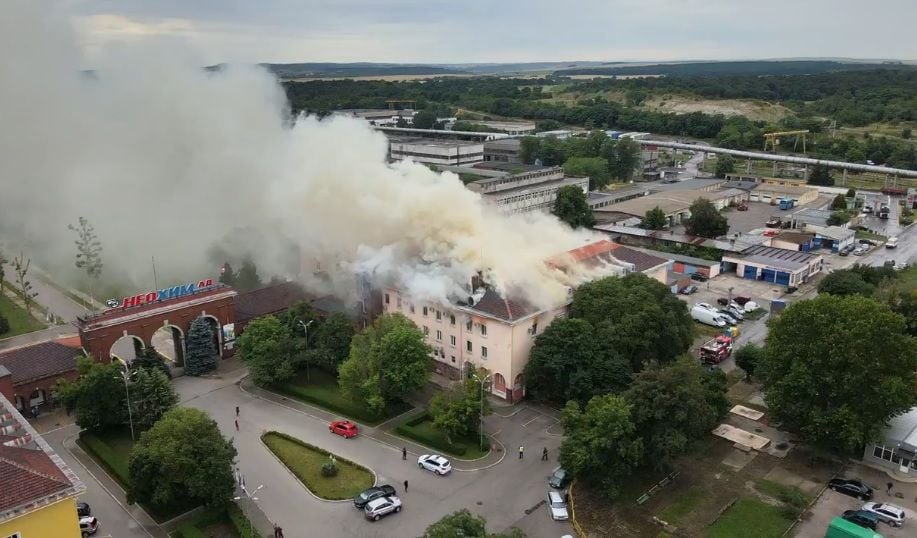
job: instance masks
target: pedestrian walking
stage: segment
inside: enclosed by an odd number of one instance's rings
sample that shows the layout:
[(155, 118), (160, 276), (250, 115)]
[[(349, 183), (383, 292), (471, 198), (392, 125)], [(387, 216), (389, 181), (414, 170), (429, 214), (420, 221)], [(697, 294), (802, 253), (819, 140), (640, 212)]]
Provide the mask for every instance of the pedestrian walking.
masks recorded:
[(520, 460), (523, 459), (524, 455), (524, 448), (521, 444), (519, 447), (518, 453), (518, 457)]
[(543, 449), (541, 460), (544, 461), (548, 461), (549, 457), (548, 456), (548, 450), (545, 446)]
[(402, 450), (402, 459), (405, 460), (407, 455), (406, 447), (403, 447)]
[(408, 490), (408, 480), (405, 480), (404, 483), (404, 487), (406, 493)]
[(236, 417), (238, 417), (240, 413), (240, 409), (239, 406), (237, 406), (235, 407)]
[(888, 482), (887, 485), (887, 495), (890, 495), (890, 492), (893, 486), (893, 484), (892, 482)]
[(236, 431), (239, 431), (239, 423), (237, 419), (235, 421), (235, 427)]

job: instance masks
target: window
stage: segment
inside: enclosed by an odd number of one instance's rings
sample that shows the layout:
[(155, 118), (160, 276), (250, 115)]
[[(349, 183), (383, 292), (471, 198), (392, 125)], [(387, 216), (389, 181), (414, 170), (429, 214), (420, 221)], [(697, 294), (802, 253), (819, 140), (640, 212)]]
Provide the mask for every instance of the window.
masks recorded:
[(454, 355), (450, 356), (451, 358), (451, 362), (454, 363), (456, 362), (456, 359)]
[(422, 313), (425, 318), (428, 314), (428, 307), (424, 306), (422, 310)]
[(409, 310), (411, 314), (415, 313), (415, 307), (413, 303), (410, 303), (409, 306)]
[(429, 335), (429, 328), (427, 326), (423, 326), (423, 332), (425, 336)]
[(468, 352), (472, 352), (473, 348), (472, 342), (469, 339), (466, 343), (466, 348)]
[(441, 330), (437, 330), (436, 333), (436, 339), (437, 341), (441, 341), (442, 339), (442, 332)]
[(456, 336), (452, 335), (450, 335), (450, 345), (453, 347), (455, 347), (456, 343)]
[(483, 345), (481, 349), (481, 354), (482, 358), (486, 359), (488, 355), (487, 351), (487, 347), (483, 347)]
[(531, 334), (533, 335), (537, 335), (537, 331), (538, 327), (537, 321), (538, 320), (534, 321), (531, 330)]
[(11, 535), (10, 535), (6, 538), (22, 538), (22, 536), (20, 532), (16, 532)]
[(874, 457), (878, 458), (882, 458), (882, 451), (883, 453), (882, 447), (878, 446), (874, 446)]
[(485, 324), (481, 324), (480, 327), (480, 332), (482, 336), (486, 336), (487, 334), (487, 328)]
[(441, 311), (437, 310), (436, 311), (436, 319), (437, 321), (441, 321), (442, 317), (442, 315)]
[(389, 304), (390, 302), (390, 297), (388, 293), (385, 293), (384, 296), (384, 300), (385, 304)]
[(466, 324), (466, 329), (467, 331), (471, 331), (472, 329), (472, 325), (473, 325), (471, 320), (468, 320)]
[(450, 324), (454, 326), (456, 323), (456, 319), (454, 315), (450, 315)]
[(402, 307), (402, 300), (400, 296), (398, 297), (397, 298), (397, 306), (400, 310)]

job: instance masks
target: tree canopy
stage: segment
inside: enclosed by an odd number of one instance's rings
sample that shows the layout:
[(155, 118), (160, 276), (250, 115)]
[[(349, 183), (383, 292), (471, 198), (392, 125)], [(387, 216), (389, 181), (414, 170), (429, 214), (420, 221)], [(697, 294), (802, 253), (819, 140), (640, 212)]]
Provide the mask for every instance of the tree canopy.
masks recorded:
[(289, 330), (276, 316), (265, 316), (251, 321), (247, 326), (239, 339), (238, 350), (241, 359), (247, 366), (254, 382), (259, 385), (269, 385), (286, 381), (295, 374), (299, 366), (294, 351), (294, 342)]
[(232, 464), (237, 453), (231, 442), (221, 435), (216, 423), (203, 411), (191, 408), (177, 408), (168, 412), (149, 430), (143, 433), (131, 452), (129, 459), (130, 484), (127, 493), (129, 502), (140, 502), (162, 507), (184, 504), (192, 507), (196, 503), (217, 506), (229, 501), (233, 493), (234, 483)]
[(507, 533), (492, 534), (486, 531), (486, 520), (482, 517), (471, 513), (466, 509), (462, 509), (446, 516), (427, 527), (422, 538), (525, 538), (525, 534), (519, 529), (514, 527)]
[(589, 186), (589, 190), (599, 190), (605, 188), (608, 184), (611, 178), (607, 161), (600, 157), (569, 157), (563, 164), (564, 172), (566, 176), (572, 176), (587, 177), (590, 179)]
[(747, 380), (750, 380), (758, 369), (758, 365), (764, 362), (764, 356), (766, 352), (765, 348), (754, 343), (748, 343), (736, 351), (735, 356), (735, 362), (738, 367), (745, 371)]
[(715, 168), (715, 175), (720, 178), (724, 178), (728, 174), (735, 172), (735, 160), (730, 154), (724, 154), (717, 157)]
[(809, 174), (808, 183), (812, 185), (827, 186), (834, 186), (834, 180), (827, 165), (822, 166), (815, 166)]
[(771, 323), (764, 360), (758, 367), (766, 389), (766, 398), (770, 412), (786, 428), (797, 431), (808, 441), (824, 448), (852, 451), (875, 439), (890, 418), (913, 407), (917, 402), (917, 342), (905, 333), (905, 319), (877, 300), (858, 296), (821, 295), (814, 299), (793, 304)]
[(557, 193), (557, 197), (554, 204), (553, 214), (573, 228), (588, 227), (595, 224), (595, 220), (592, 211), (587, 202), (586, 197), (582, 190), (578, 187), (574, 185), (569, 185), (560, 188)]
[[(480, 385), (474, 378), (466, 378), (462, 383), (457, 385), (451, 390), (439, 392), (432, 398), (428, 410), (435, 428), (445, 433), (450, 440), (456, 437), (460, 437), (479, 432), (481, 416), (489, 414), (491, 410), (489, 402), (485, 397), (482, 402), (483, 393)], [(478, 378), (483, 379), (486, 374), (483, 370), (478, 372)]]
[(220, 358), (219, 351), (214, 341), (213, 329), (209, 321), (201, 315), (192, 321), (186, 342), (185, 363), (185, 373), (194, 376), (200, 375), (216, 368)]
[(818, 285), (818, 292), (822, 294), (828, 294), (840, 296), (853, 295), (871, 296), (875, 290), (875, 286), (865, 281), (860, 273), (850, 270), (843, 269), (831, 272), (821, 280)]
[(831, 209), (834, 210), (847, 210), (847, 200), (844, 194), (839, 194), (832, 200)]
[(654, 230), (663, 230), (668, 224), (668, 219), (663, 211), (657, 206), (646, 212), (640, 226), (645, 229)]
[(714, 238), (726, 235), (728, 233), (729, 227), (727, 218), (720, 213), (710, 201), (704, 198), (699, 198), (690, 205), (690, 216), (685, 222), (685, 227), (688, 234), (702, 237)]

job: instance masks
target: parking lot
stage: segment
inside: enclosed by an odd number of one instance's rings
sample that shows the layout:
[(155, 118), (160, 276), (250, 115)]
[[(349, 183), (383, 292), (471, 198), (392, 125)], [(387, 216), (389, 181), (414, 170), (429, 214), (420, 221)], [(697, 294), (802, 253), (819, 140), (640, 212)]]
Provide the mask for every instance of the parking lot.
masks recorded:
[[(911, 538), (917, 535), (917, 523), (914, 519), (917, 515), (915, 511), (917, 507), (917, 484), (894, 482), (891, 496), (886, 494), (885, 484), (890, 481), (887, 475), (873, 469), (857, 465), (845, 474), (844, 478), (859, 478), (875, 489), (873, 501), (891, 503), (904, 509), (906, 513), (906, 524), (898, 529), (882, 523), (878, 526), (878, 532), (889, 538)], [(846, 510), (860, 509), (864, 501), (827, 489), (809, 511), (802, 522), (798, 524), (793, 535), (800, 538), (818, 537), (823, 536), (832, 519), (841, 515)], [(896, 497), (895, 493), (900, 493), (902, 498)]]

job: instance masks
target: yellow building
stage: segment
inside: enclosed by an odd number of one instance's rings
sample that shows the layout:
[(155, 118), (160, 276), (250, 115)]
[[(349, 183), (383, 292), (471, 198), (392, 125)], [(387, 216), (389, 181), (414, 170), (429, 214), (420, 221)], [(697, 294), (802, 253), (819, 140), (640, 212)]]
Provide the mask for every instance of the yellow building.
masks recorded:
[(81, 533), (75, 498), (86, 489), (80, 480), (22, 416), (6, 397), (0, 394), (0, 538), (80, 538)]

